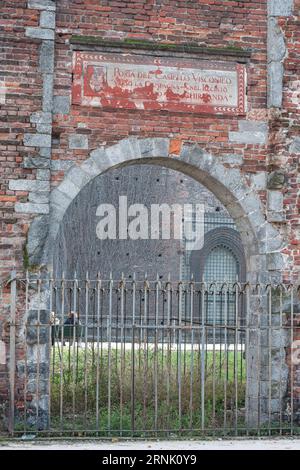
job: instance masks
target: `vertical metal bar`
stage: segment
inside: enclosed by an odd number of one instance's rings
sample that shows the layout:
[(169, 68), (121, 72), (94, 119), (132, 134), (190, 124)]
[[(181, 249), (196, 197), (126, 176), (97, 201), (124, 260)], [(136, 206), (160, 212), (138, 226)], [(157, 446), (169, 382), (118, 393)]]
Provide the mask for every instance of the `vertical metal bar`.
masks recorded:
[(182, 424), (182, 376), (181, 378), (182, 370), (182, 363), (181, 365), (182, 355), (181, 347), (182, 345), (182, 281), (180, 280), (178, 287), (178, 343), (178, 374), (177, 372), (178, 380), (178, 413), (179, 429), (181, 432)]
[(205, 425), (205, 335), (206, 331), (205, 326), (205, 295), (207, 290), (206, 285), (202, 280), (201, 287), (201, 316), (202, 314), (201, 321), (201, 430), (204, 431)]
[(132, 336), (131, 359), (131, 425), (132, 437), (134, 436), (135, 426), (135, 325), (136, 317), (135, 319), (136, 313), (136, 276), (134, 272), (133, 276), (132, 287)]
[(49, 279), (49, 292), (50, 296), (49, 309), (50, 314), (49, 319), (49, 323), (48, 327), (49, 327), (48, 335), (49, 341), (48, 340), (49, 354), (49, 361), (48, 382), (48, 398), (49, 420), (49, 429), (51, 429), (51, 394), (52, 390), (51, 389), (51, 364), (52, 342), (52, 335), (55, 327), (54, 325), (52, 330), (52, 324), (55, 325), (55, 318), (52, 317), (53, 307), (53, 297), (52, 299), (53, 291), (53, 276), (51, 271)]
[[(258, 314), (257, 323), (258, 346), (258, 352), (257, 350), (258, 357), (257, 378), (257, 385), (258, 401), (257, 399), (258, 407), (258, 434), (260, 437), (261, 425), (261, 351), (262, 342), (261, 340), (262, 328), (261, 315)], [(258, 285), (257, 294), (259, 299), (261, 299), (262, 295), (261, 285)]]
[(280, 311), (279, 316), (280, 314), (279, 325), (280, 338), (279, 347), (280, 361), (279, 382), (279, 399), (280, 407), (279, 411), (280, 431), (280, 435), (282, 435), (282, 369), (283, 365), (282, 360), (282, 355), (283, 349), (282, 338), (284, 333), (283, 328), (283, 324), (282, 317), (283, 311), (282, 290), (283, 286), (281, 285), (279, 286), (280, 290)]
[(123, 272), (122, 274), (120, 286), (121, 306), (121, 336), (120, 341), (121, 339), (120, 352), (120, 436), (122, 436), (123, 422), (123, 400), (125, 372), (125, 356), (124, 358), (125, 351), (124, 320), (124, 296), (125, 280)]
[(291, 405), (290, 403), (291, 409), (291, 424), (290, 428), (291, 436), (293, 436), (294, 432), (294, 379), (294, 369), (293, 354), (294, 332), (294, 286), (291, 286), (291, 314), (290, 327), (291, 339), (290, 337), (291, 345), (291, 364), (290, 368), (291, 384)]
[(147, 385), (148, 371), (147, 350), (147, 346), (148, 340), (147, 342), (148, 336), (146, 327), (147, 325), (147, 312), (148, 294), (148, 290), (149, 286), (147, 278), (147, 274), (146, 273), (144, 283), (144, 309), (143, 332), (144, 347), (143, 370), (143, 376), (144, 374), (143, 381), (143, 421), (146, 430), (147, 416)]
[(89, 290), (90, 286), (89, 275), (87, 271), (86, 275), (85, 286), (85, 340), (84, 363), (84, 430), (88, 429), (87, 428), (87, 419), (88, 397), (88, 372), (89, 366), (88, 361), (89, 361), (88, 338), (88, 325), (89, 317), (88, 319), (89, 311)]
[[(28, 354), (27, 347), (27, 336), (28, 332), (27, 328), (29, 300), (29, 276), (28, 271), (26, 271), (25, 288), (25, 339), (24, 350), (25, 348), (24, 355), (24, 376), (25, 380), (24, 385), (24, 433), (26, 436), (27, 430), (27, 393), (28, 381), (27, 352)], [(50, 396), (50, 390), (49, 392), (49, 398)], [(49, 408), (49, 414), (50, 412), (50, 406)], [(48, 415), (51, 416), (51, 414)], [(50, 366), (49, 369), (50, 371)], [(50, 379), (49, 382), (50, 384)]]
[(96, 286), (97, 290), (97, 311), (96, 320), (97, 324), (96, 329), (96, 339), (97, 343), (96, 352), (96, 425), (97, 435), (98, 437), (99, 425), (99, 400), (100, 398), (99, 393), (100, 359), (100, 350), (99, 345), (100, 337), (99, 339), (100, 333), (100, 321), (101, 299), (101, 279), (99, 271), (97, 277), (97, 282)]
[(234, 353), (234, 376), (235, 398), (235, 434), (237, 437), (238, 431), (238, 348), (239, 342), (238, 344), (239, 334), (239, 296), (240, 290), (238, 281), (235, 284), (235, 322), (234, 329), (235, 333), (234, 340), (235, 338)]
[[(249, 326), (250, 320), (250, 286), (247, 284), (245, 285), (246, 299), (245, 323), (246, 334), (245, 341), (245, 345), (246, 367), (246, 374), (248, 374), (248, 360), (249, 338), (249, 330), (250, 324)], [(249, 396), (248, 383), (246, 387), (245, 406), (245, 418), (247, 427), (246, 428), (246, 435), (249, 436), (249, 429), (248, 425), (249, 421)]]
[(194, 375), (194, 320), (193, 316), (194, 312), (194, 288), (193, 275), (191, 276), (190, 289), (190, 314), (191, 336), (191, 341), (190, 364), (190, 395), (189, 399), (190, 417), (190, 423), (189, 427), (192, 432), (193, 424), (193, 397)]
[[(76, 363), (77, 365), (76, 356), (76, 329), (81, 327), (76, 325), (74, 317), (74, 325), (72, 326), (73, 332), (72, 359), (72, 415), (73, 427), (73, 431), (75, 431), (75, 425), (76, 403)], [(77, 275), (75, 271), (74, 275), (73, 286), (73, 311), (78, 319), (77, 312), (77, 296), (78, 286)]]
[(109, 290), (109, 315), (107, 321), (108, 325), (107, 326), (108, 333), (107, 331), (108, 343), (108, 409), (107, 416), (108, 434), (110, 437), (111, 433), (111, 371), (111, 351), (112, 329), (112, 314), (113, 292), (113, 286), (112, 273), (110, 273)]
[(171, 293), (170, 276), (170, 272), (168, 275), (168, 279), (166, 287), (167, 293), (167, 327), (168, 335), (167, 358), (167, 382), (166, 386), (167, 404), (167, 408), (168, 412), (166, 426), (169, 431), (170, 425), (170, 389), (171, 369), (172, 341), (171, 318)]
[(60, 401), (59, 405), (60, 415), (60, 426), (61, 432), (63, 429), (63, 388), (64, 366), (64, 333), (65, 311), (65, 276), (63, 271), (62, 275), (61, 284), (61, 311), (62, 315), (61, 336), (61, 343), (60, 366)]
[(213, 283), (213, 359), (213, 367), (212, 388), (213, 397), (212, 404), (212, 423), (214, 430), (215, 428), (216, 416), (216, 318), (217, 314), (216, 303), (216, 283)]
[[(156, 432), (158, 428), (158, 329), (159, 307), (159, 278), (158, 273), (156, 277), (155, 290), (155, 324), (154, 335), (155, 333), (154, 342), (154, 428)], [(157, 431), (156, 434), (157, 436)]]
[(38, 433), (39, 425), (39, 405), (40, 371), (40, 314), (41, 292), (41, 273), (40, 270), (38, 274), (37, 285), (38, 308), (37, 315), (37, 321), (35, 325), (36, 329), (37, 341), (37, 353), (36, 374), (36, 430)]
[(271, 431), (272, 409), (272, 287), (268, 285), (268, 354), (269, 375), (268, 396), (268, 431), (270, 437), (271, 435)]
[(9, 431), (12, 437), (14, 434), (15, 408), (15, 368), (16, 360), (15, 356), (16, 352), (15, 346), (16, 338), (16, 299), (17, 293), (16, 282), (16, 272), (14, 269), (11, 273), (10, 292), (10, 352), (9, 367), (10, 389), (9, 426)]
[(223, 424), (224, 430), (224, 435), (226, 435), (227, 427), (227, 385), (228, 377), (227, 379), (228, 361), (228, 311), (229, 291), (229, 287), (226, 283), (222, 286), (225, 290), (224, 307), (224, 420)]

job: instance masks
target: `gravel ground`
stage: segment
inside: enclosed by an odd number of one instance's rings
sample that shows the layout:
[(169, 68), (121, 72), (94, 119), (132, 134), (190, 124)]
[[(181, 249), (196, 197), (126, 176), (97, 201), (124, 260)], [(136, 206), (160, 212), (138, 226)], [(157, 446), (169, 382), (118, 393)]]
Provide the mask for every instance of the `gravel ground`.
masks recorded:
[(39, 441), (33, 442), (9, 441), (0, 441), (0, 450), (104, 450), (108, 451), (121, 450), (171, 450), (175, 451), (186, 450), (271, 450), (300, 450), (300, 439), (274, 439), (246, 440), (218, 440), (196, 441), (120, 441), (116, 442), (106, 441), (94, 441), (90, 440), (82, 441)]

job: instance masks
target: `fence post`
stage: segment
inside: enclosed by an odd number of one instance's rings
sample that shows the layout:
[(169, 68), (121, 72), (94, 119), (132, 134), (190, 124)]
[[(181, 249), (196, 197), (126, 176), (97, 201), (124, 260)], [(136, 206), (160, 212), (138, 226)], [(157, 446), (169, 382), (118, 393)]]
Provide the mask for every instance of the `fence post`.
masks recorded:
[(10, 346), (9, 373), (10, 395), (9, 420), (9, 432), (13, 437), (14, 431), (14, 426), (15, 404), (14, 406), (15, 398), (15, 361), (16, 323), (15, 325), (16, 317), (16, 272), (15, 270), (11, 272), (10, 289)]

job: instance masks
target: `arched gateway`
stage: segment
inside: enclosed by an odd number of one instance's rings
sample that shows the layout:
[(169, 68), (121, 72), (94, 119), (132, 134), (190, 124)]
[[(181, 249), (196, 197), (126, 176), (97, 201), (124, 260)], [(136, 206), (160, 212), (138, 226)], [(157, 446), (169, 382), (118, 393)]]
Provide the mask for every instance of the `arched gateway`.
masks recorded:
[[(52, 191), (50, 218), (43, 216), (35, 219), (30, 229), (28, 239), (28, 252), (31, 260), (46, 268), (46, 274), (51, 272), (59, 228), (71, 202), (92, 179), (112, 168), (136, 164), (153, 164), (177, 170), (193, 178), (212, 192), (226, 208), (234, 220), (241, 237), (246, 263), (243, 269), (246, 273), (246, 281), (253, 283), (280, 281), (280, 272), (268, 271), (274, 255), (282, 247), (282, 240), (276, 230), (266, 221), (260, 199), (252, 187), (248, 185), (240, 170), (223, 163), (221, 159), (205, 152), (199, 146), (191, 144), (179, 145), (180, 150), (174, 154), (170, 152), (172, 140), (165, 138), (150, 138), (146, 139), (128, 138), (110, 147), (93, 150), (87, 160), (79, 166), (73, 166), (59, 186)], [(262, 342), (260, 337), (262, 333), (257, 327), (257, 317), (263, 325), (267, 320), (270, 311), (268, 307), (268, 294), (260, 292), (250, 296), (244, 289), (244, 300), (247, 304), (246, 328), (243, 334), (243, 344), (247, 343), (244, 355), (246, 359), (246, 420), (250, 427), (266, 421), (270, 415), (269, 389), (272, 385), (272, 394), (277, 386), (281, 400), (272, 400), (271, 414), (281, 413), (283, 402), (287, 389), (287, 376), (285, 362), (280, 358), (282, 375), (280, 381), (272, 382), (269, 373), (273, 363), (278, 366), (278, 357), (274, 356), (270, 361), (268, 353), (273, 333), (269, 334), (269, 340)], [(27, 330), (27, 340), (28, 366), (36, 370), (36, 359), (38, 354), (40, 359), (39, 368), (40, 380), (47, 382), (49, 371), (49, 338), (43, 342), (35, 335), (31, 335), (29, 342)], [(27, 321), (32, 322), (43, 313), (47, 317), (53, 308), (53, 300), (50, 295), (49, 284), (46, 282), (39, 292), (32, 297), (27, 314)], [(35, 394), (33, 389), (34, 398), (30, 406), (37, 411), (40, 428), (48, 428), (49, 387), (45, 387), (44, 391)], [(48, 234), (44, 240), (38, 238), (38, 234), (43, 232), (40, 227), (48, 223)], [(263, 382), (265, 388), (263, 394), (258, 390)], [(86, 332), (86, 342), (90, 333)], [(209, 295), (213, 299), (213, 290)], [(34, 249), (43, 246), (42, 250)], [(233, 289), (241, 289), (238, 285)], [(34, 380), (34, 372), (30, 379)], [(65, 341), (60, 337), (61, 344)], [(232, 334), (230, 341), (234, 341)]]

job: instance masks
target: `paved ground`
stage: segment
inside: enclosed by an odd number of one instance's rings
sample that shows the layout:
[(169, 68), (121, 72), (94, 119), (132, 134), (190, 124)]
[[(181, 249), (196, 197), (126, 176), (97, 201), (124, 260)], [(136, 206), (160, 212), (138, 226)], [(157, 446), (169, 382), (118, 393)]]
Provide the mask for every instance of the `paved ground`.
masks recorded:
[(191, 450), (267, 450), (300, 450), (300, 439), (276, 439), (268, 440), (264, 439), (258, 440), (241, 440), (192, 441), (119, 441), (115, 442), (107, 441), (92, 441), (88, 440), (84, 441), (37, 441), (23, 442), (9, 441), (11, 442), (0, 441), (0, 450), (59, 450), (105, 450), (109, 451), (118, 450)]

